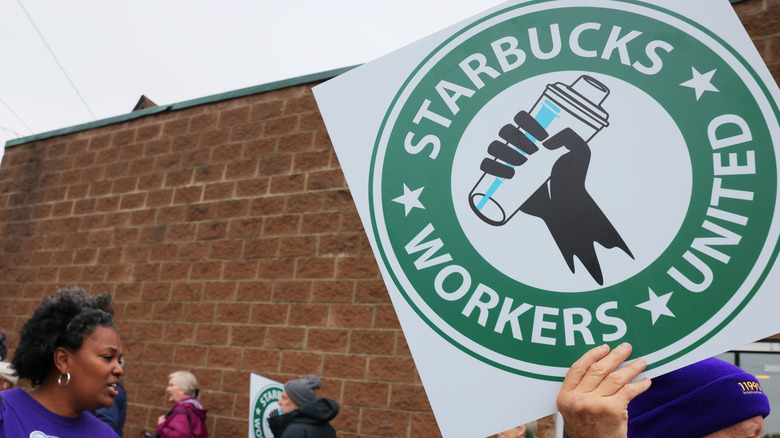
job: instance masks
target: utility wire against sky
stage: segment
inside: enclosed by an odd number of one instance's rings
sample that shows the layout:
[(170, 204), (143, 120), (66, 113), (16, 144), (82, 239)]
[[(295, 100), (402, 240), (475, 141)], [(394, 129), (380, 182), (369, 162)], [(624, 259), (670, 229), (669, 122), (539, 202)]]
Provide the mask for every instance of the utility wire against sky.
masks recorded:
[(70, 84), (83, 104), (94, 120), (97, 120), (97, 118), (81, 94), (79, 90), (68, 74), (47, 42), (43, 35), (22, 3), (21, 0), (17, 0), (17, 2), (24, 12), (33, 27), (41, 39), (43, 43)]
[(0, 127), (0, 131), (1, 131), (10, 135), (14, 138), (20, 138), (21, 136), (19, 133), (12, 129), (1, 126)]
[[(16, 112), (1, 98), (0, 97), (0, 102), (15, 118), (21, 122), (24, 127), (28, 130), (30, 134), (34, 134), (34, 132)], [(5, 130), (5, 131), (12, 132), (17, 135), (19, 134), (9, 129), (0, 127), (1, 128)]]

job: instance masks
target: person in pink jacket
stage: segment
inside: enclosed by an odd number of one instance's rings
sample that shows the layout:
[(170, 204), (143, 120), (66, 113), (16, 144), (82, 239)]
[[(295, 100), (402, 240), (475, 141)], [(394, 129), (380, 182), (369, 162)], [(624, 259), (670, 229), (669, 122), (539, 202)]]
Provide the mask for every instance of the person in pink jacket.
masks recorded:
[(167, 392), (169, 401), (173, 404), (173, 408), (165, 415), (159, 417), (156, 432), (160, 438), (208, 438), (206, 423), (207, 412), (196, 399), (198, 395), (197, 380), (192, 373), (185, 371), (178, 371), (170, 374)]

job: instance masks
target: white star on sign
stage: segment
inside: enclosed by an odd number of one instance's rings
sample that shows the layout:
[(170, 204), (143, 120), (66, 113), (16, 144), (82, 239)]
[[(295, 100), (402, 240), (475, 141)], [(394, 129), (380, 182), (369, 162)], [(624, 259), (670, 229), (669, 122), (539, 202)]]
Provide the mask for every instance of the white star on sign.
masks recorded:
[(711, 82), (716, 70), (716, 68), (704, 74), (698, 72), (695, 67), (692, 67), (693, 78), (680, 84), (682, 86), (693, 88), (696, 94), (696, 100), (698, 101), (705, 91), (720, 92), (717, 88), (713, 86)]
[(673, 317), (676, 317), (667, 307), (668, 302), (673, 292), (668, 293), (659, 297), (649, 287), (649, 300), (635, 306), (651, 312), (652, 322), (653, 326), (658, 319), (662, 315)]
[(392, 200), (405, 206), (405, 216), (407, 216), (413, 208), (417, 208), (426, 209), (420, 202), (419, 197), (424, 187), (422, 187), (416, 190), (412, 191), (404, 184), (403, 186), (404, 190), (404, 194)]

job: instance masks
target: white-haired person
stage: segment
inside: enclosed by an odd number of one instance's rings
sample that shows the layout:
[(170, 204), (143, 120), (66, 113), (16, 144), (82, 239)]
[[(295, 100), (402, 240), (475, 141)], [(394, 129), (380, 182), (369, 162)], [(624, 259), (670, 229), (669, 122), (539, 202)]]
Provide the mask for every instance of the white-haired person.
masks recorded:
[(196, 377), (192, 373), (185, 371), (177, 371), (170, 374), (167, 390), (168, 399), (173, 405), (172, 409), (165, 415), (159, 417), (156, 432), (160, 438), (208, 438), (208, 433), (206, 424), (207, 412), (197, 400), (199, 393)]

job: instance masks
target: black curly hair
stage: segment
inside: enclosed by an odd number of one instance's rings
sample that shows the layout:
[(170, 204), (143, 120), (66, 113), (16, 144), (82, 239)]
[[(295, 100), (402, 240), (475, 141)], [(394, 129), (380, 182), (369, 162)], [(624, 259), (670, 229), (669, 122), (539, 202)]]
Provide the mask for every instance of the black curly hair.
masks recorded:
[(80, 288), (62, 288), (54, 295), (46, 297), (23, 326), (19, 334), (20, 340), (12, 361), (13, 366), (19, 377), (29, 379), (33, 386), (40, 386), (54, 365), (54, 352), (59, 346), (75, 352), (81, 348), (85, 336), (93, 332), (98, 325), (116, 329), (113, 318), (114, 312), (110, 305), (112, 296), (105, 292), (92, 297)]

